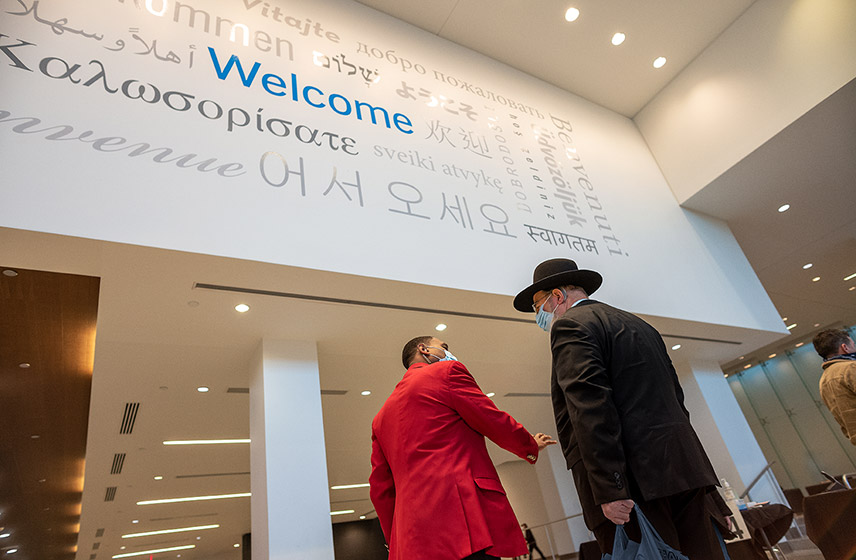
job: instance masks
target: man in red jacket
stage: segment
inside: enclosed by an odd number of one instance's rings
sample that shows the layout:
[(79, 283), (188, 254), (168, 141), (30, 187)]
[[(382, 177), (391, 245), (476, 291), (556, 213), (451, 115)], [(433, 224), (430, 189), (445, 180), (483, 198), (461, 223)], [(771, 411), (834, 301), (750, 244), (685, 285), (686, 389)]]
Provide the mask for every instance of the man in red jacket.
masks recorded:
[(485, 437), (531, 463), (535, 463), (541, 449), (556, 442), (550, 436), (538, 433), (534, 437), (508, 414), (499, 410), (480, 389), (469, 372), (449, 351), (446, 343), (430, 335), (410, 340), (403, 349), (402, 361), (407, 371), (372, 422), (372, 472), (370, 478), (370, 495), (390, 550), (389, 560), (470, 560), (517, 556), (528, 553), (527, 545), (485, 446)]

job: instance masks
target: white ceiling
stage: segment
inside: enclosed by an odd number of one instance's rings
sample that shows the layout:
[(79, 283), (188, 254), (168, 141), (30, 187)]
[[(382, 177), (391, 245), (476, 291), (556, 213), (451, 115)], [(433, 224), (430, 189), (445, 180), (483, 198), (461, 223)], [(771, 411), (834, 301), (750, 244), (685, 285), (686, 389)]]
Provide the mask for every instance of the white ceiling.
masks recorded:
[[(606, 0), (537, 1), (505, 0), (356, 0), (362, 3), (453, 42), (476, 51), (628, 117), (634, 116), (689, 63), (694, 59), (752, 4), (754, 0), (661, 0), (642, 2)], [(576, 6), (582, 15), (574, 22), (565, 22), (564, 15), (569, 6)], [(626, 34), (626, 41), (620, 46), (612, 45), (611, 40), (616, 31)], [(661, 55), (667, 58), (666, 66), (655, 70), (651, 63)]]
[[(496, 402), (533, 430), (553, 431), (547, 397), (504, 397), (509, 392), (547, 393), (549, 361), (546, 334), (522, 321), (506, 297), (419, 286), (243, 261), (0, 229), (3, 265), (95, 275), (102, 277), (83, 508), (78, 558), (88, 560), (97, 527), (107, 529), (100, 540), (104, 558), (119, 552), (120, 534), (183, 524), (221, 523), (222, 528), (201, 533), (197, 549), (182, 558), (239, 558), (232, 546), (250, 527), (248, 500), (136, 507), (135, 501), (151, 498), (250, 491), (249, 468), (247, 448), (165, 448), (160, 442), (170, 438), (248, 437), (248, 395), (225, 392), (227, 388), (248, 386), (247, 365), (261, 337), (318, 340), (322, 389), (348, 392), (322, 397), (330, 485), (366, 482), (369, 473), (369, 422), (403, 372), (398, 360), (401, 346), (409, 337), (429, 333), (440, 320), (451, 327), (441, 335), (473, 372), (485, 391), (496, 391)], [(830, 99), (688, 201), (686, 207), (727, 220), (779, 310), (800, 325), (790, 337), (805, 337), (816, 323), (856, 322), (856, 291), (847, 291), (842, 271), (856, 272), (856, 237), (853, 219), (856, 114), (852, 82), (839, 99)], [(634, 115), (752, 3), (746, 0), (621, 2), (589, 0), (575, 2), (583, 14), (576, 23), (563, 22), (564, 4), (548, 0), (525, 4), (511, 0), (369, 0), (362, 2), (628, 116)], [(672, 340), (684, 345), (672, 358), (681, 363), (688, 354), (729, 364), (755, 348), (789, 344), (757, 333), (649, 318)], [(193, 288), (197, 282), (413, 307), (495, 315), (497, 319), (480, 319), (431, 313), (338, 304)], [(334, 509), (372, 510), (366, 489), (330, 492)], [(108, 474), (114, 452), (128, 453), (115, 503), (104, 505), (104, 487), (117, 484)], [(133, 435), (116, 434), (125, 402), (142, 403)], [(740, 345), (671, 338), (667, 335), (740, 340)], [(609, 44), (613, 32), (625, 31), (628, 41), (618, 48)], [(655, 71), (650, 63), (661, 54), (670, 60), (664, 68)], [(147, 545), (185, 540), (175, 537), (145, 540)], [(243, 301), (252, 308), (241, 316), (232, 307)], [(818, 270), (824, 281), (812, 284), (806, 276)], [(785, 201), (794, 207), (783, 215), (774, 210)], [(212, 388), (206, 395), (195, 391), (200, 384)], [(800, 269), (805, 262), (816, 263), (810, 272)]]

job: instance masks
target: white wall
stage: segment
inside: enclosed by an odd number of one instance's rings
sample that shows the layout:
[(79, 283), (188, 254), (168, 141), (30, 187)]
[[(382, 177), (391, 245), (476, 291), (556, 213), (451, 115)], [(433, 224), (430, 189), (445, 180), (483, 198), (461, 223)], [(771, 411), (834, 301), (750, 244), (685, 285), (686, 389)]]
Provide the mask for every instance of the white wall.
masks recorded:
[(634, 118), (679, 202), (684, 202), (754, 150), (856, 76), (856, 4), (851, 0), (758, 0), (710, 46), (685, 69)]
[[(276, 21), (268, 2), (109, 0), (97, 4), (39, 1), (37, 17), (12, 0), (0, 0), (9, 47), (0, 56), (0, 159), (5, 179), (0, 194), (0, 225), (500, 294), (513, 294), (530, 282), (532, 267), (543, 259), (564, 255), (605, 274), (604, 299), (641, 313), (766, 330), (782, 330), (778, 315), (748, 266), (726, 275), (721, 262), (744, 259), (734, 243), (714, 257), (700, 229), (682, 212), (633, 121), (352, 1), (289, 2)], [(356, 100), (385, 108), (398, 128), (355, 118)], [(733, 296), (742, 291), (759, 304), (749, 309)], [(246, 76), (224, 68), (235, 54)], [(157, 150), (145, 154), (140, 142)]]

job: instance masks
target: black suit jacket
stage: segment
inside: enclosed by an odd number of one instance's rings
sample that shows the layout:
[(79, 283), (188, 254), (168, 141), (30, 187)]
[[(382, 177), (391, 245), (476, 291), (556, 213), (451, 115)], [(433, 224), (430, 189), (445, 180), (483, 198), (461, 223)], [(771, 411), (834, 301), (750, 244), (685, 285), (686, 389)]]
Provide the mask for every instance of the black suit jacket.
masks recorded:
[[(553, 360), (551, 393), (559, 440), (569, 468), (582, 461), (591, 487), (595, 504), (601, 504), (626, 498), (650, 500), (717, 483), (716, 475), (690, 422), (677, 376), (660, 335), (653, 327), (635, 315), (593, 300), (583, 300), (555, 321), (550, 332)], [(638, 490), (642, 495), (631, 496), (630, 480)]]

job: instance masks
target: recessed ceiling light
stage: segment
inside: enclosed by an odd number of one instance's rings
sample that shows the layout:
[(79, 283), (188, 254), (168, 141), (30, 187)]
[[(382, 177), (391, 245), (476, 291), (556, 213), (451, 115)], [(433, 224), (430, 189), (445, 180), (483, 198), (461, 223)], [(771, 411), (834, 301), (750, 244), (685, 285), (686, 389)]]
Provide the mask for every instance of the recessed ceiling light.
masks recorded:
[(122, 546), (121, 545), (120, 550), (125, 550), (126, 548), (126, 546)]
[(330, 513), (331, 516), (337, 515), (341, 515), (352, 514), (356, 511), (351, 509), (350, 510), (346, 510), (332, 511)]
[(612, 44), (617, 46), (623, 43), (624, 42), (626, 37), (624, 33), (618, 32), (616, 33), (615, 33), (611, 40)]
[(240, 546), (240, 544), (238, 543), (236, 543), (232, 546), (235, 548), (239, 548)]
[(791, 330), (797, 326), (797, 324), (793, 323), (795, 324), (788, 325), (786, 328), (787, 330)]
[(441, 332), (447, 329), (447, 325), (442, 323), (439, 323), (434, 329)]
[(2, 533), (1, 535), (0, 533), (0, 538), (6, 538), (10, 537), (11, 534), (9, 533)]
[[(122, 535), (121, 538), (132, 538), (166, 534), (170, 534), (184, 532), (195, 531), (219, 528), (220, 524), (212, 524), (210, 525), (196, 526), (147, 532)], [(197, 537), (199, 540), (201, 537)]]
[(772, 359), (772, 358), (776, 357), (777, 354), (775, 353), (768, 355), (768, 358)]
[(33, 439), (39, 439), (40, 437), (40, 435), (35, 434), (30, 436), (32, 440)]
[(786, 211), (790, 208), (790, 205), (788, 204), (784, 204), (777, 209), (779, 213), (782, 213)]
[(227, 499), (245, 497), (250, 497), (252, 493), (246, 492), (248, 493), (242, 493), (218, 495), (200, 496), (176, 498), (151, 500), (148, 500), (136, 502), (136, 505), (150, 505), (170, 503), (216, 500), (223, 499)]
[(742, 360), (746, 357), (744, 356), (740, 356), (739, 359)]
[(844, 281), (848, 281), (854, 278), (856, 278), (856, 273), (855, 273), (848, 276), (843, 279)]
[(672, 350), (677, 350), (681, 348), (681, 344), (676, 344), (671, 347)]
[(366, 517), (365, 515), (361, 515), (360, 517), (359, 515), (359, 519), (363, 520), (367, 518)]
[(19, 368), (26, 369), (30, 368), (32, 364), (25, 362), (19, 364)]
[(199, 386), (198, 388), (197, 386), (197, 391), (201, 393), (205, 393), (209, 392), (209, 388), (205, 386)]
[(230, 444), (251, 443), (251, 439), (213, 439), (211, 440), (174, 440), (162, 441), (163, 445), (203, 445), (226, 444)]
[(798, 348), (804, 345), (804, 342), (800, 342), (795, 345), (796, 348)]
[(661, 56), (654, 60), (653, 65), (653, 67), (658, 69), (664, 66), (666, 62), (666, 58)]
[(494, 395), (495, 397), (495, 392), (490, 392), (486, 394), (487, 397), (492, 398)]
[(201, 540), (202, 537), (201, 536), (197, 536), (196, 539), (197, 540)]
[(139, 520), (132, 520), (132, 524), (138, 524), (139, 522)]
[(358, 483), (360, 484), (341, 485), (331, 486), (331, 489), (335, 490), (357, 488), (368, 487), (371, 485), (368, 483)]
[(565, 15), (565, 20), (569, 22), (576, 21), (580, 15), (579, 9), (571, 7), (567, 9)]
[(158, 481), (163, 480), (163, 476), (157, 475), (159, 476), (154, 476), (154, 480)]
[(371, 394), (371, 391), (367, 390), (365, 390), (361, 392), (362, 397), (363, 396), (367, 396)]
[(155, 549), (122, 554), (112, 556), (113, 559), (130, 557), (139, 556), (151, 555), (164, 552), (169, 552), (173, 551), (182, 550), (192, 549), (196, 547), (196, 545), (186, 545), (184, 546), (179, 546), (159, 549)]
[(247, 312), (250, 308), (248, 305), (244, 304), (239, 304), (235, 306), (235, 310), (239, 312), (239, 313), (243, 313)]
[(9, 554), (13, 554), (17, 552), (19, 550), (15, 548), (13, 548), (6, 551), (7, 556)]
[(751, 364), (747, 364), (743, 367), (744, 371), (745, 369), (749, 369), (751, 366)]
[(809, 269), (810, 268), (813, 266), (813, 263), (807, 263), (801, 267), (805, 270)]
[(812, 278), (812, 282), (816, 282), (820, 280), (820, 276), (815, 276), (817, 277)]
[(819, 323), (815, 323), (814, 326), (815, 327), (819, 327), (820, 325)]
[(787, 317), (782, 317), (782, 321), (785, 322), (787, 321)]
[(2, 274), (8, 277), (15, 277), (19, 274), (14, 270), (10, 269), (5, 269)]
[(848, 291), (852, 291), (856, 290), (856, 286), (853, 286), (849, 288)]

